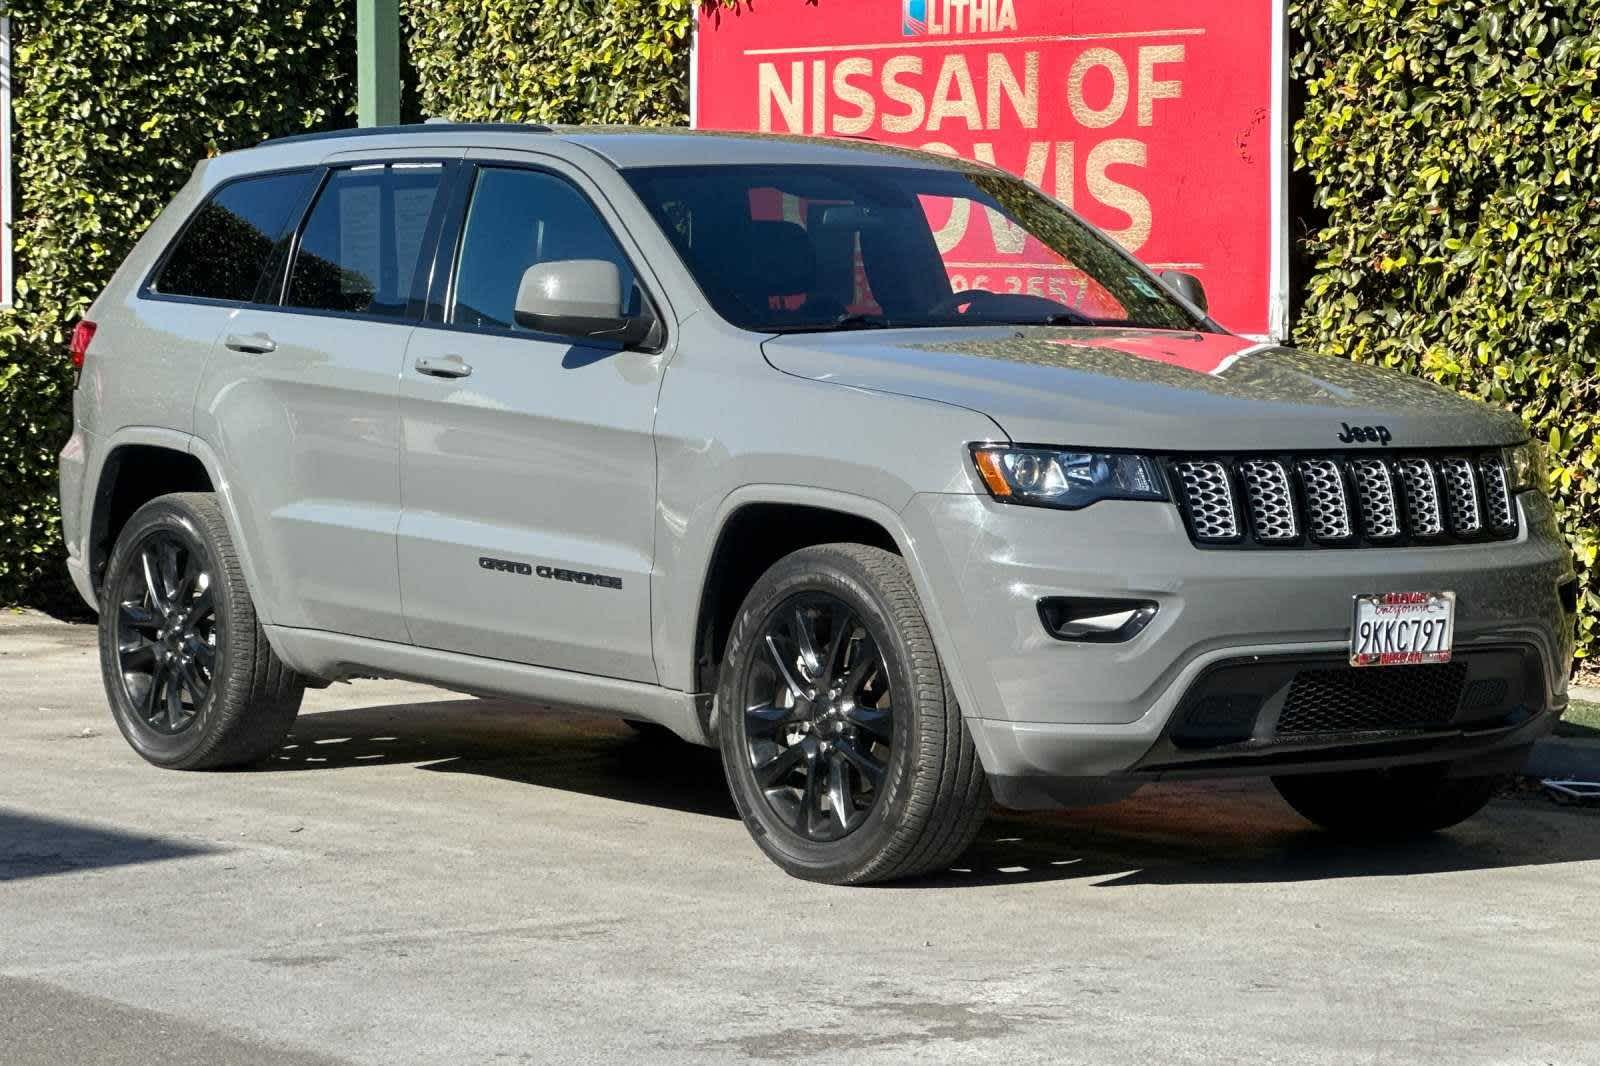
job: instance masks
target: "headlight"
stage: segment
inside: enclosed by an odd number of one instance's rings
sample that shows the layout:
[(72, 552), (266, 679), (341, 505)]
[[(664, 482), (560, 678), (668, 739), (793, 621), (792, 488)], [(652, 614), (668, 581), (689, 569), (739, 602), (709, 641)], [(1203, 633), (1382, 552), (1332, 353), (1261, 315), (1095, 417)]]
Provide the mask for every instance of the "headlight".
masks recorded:
[(1071, 509), (1078, 509), (1105, 499), (1166, 501), (1169, 497), (1157, 463), (1149, 457), (1130, 454), (984, 444), (972, 446), (972, 454), (977, 470), (993, 497), (1004, 502)]
[(1530, 489), (1546, 490), (1548, 483), (1548, 469), (1545, 449), (1541, 442), (1531, 440), (1523, 444), (1505, 450), (1505, 463), (1511, 491), (1518, 492)]

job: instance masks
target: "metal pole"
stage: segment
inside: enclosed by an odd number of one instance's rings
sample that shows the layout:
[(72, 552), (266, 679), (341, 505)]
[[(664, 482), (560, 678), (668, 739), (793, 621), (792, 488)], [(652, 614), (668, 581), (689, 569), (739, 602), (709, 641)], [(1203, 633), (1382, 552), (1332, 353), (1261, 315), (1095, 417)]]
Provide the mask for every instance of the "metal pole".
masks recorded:
[(399, 0), (357, 0), (358, 74), (358, 124), (363, 127), (397, 125), (400, 121), (400, 57)]

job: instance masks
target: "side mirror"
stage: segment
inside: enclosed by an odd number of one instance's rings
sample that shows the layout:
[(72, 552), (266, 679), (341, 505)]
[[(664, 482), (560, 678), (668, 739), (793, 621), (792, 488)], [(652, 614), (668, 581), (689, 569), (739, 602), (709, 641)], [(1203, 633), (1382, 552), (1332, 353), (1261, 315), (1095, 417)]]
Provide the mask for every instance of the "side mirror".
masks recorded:
[(1208, 312), (1208, 300), (1202, 283), (1196, 276), (1182, 271), (1166, 270), (1158, 274), (1167, 287), (1203, 312)]
[(626, 314), (620, 272), (615, 263), (601, 260), (563, 260), (537, 264), (527, 269), (521, 279), (514, 309), (515, 322), (524, 328), (578, 339), (615, 342), (631, 348), (655, 337), (658, 323), (649, 313), (633, 318)]

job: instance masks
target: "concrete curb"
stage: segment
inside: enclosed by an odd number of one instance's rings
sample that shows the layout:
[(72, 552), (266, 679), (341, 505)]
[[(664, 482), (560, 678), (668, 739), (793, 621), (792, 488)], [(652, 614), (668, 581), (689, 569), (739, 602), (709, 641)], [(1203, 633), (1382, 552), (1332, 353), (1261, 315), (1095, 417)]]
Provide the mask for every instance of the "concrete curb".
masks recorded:
[(1548, 737), (1537, 742), (1523, 772), (1525, 776), (1543, 779), (1578, 780), (1600, 782), (1600, 740), (1554, 737)]

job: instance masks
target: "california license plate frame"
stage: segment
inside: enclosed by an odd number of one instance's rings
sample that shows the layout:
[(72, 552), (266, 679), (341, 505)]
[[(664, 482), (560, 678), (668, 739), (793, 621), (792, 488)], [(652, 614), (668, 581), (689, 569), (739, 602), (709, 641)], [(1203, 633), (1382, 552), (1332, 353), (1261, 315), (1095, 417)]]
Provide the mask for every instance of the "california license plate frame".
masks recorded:
[(1456, 594), (1452, 591), (1394, 592), (1354, 596), (1349, 661), (1352, 667), (1377, 667), (1447, 663), (1452, 657), (1455, 632)]

